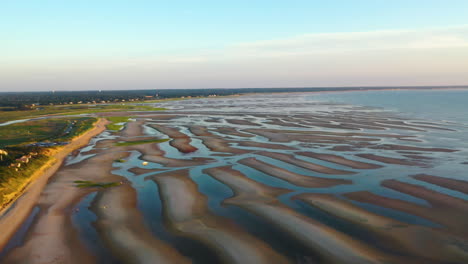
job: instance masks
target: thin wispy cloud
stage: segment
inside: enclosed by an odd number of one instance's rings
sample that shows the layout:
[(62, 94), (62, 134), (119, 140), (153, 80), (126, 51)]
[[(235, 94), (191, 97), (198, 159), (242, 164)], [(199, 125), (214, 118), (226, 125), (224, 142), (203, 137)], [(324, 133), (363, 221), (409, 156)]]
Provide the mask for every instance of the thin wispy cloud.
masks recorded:
[[(89, 87), (124, 88), (124, 84), (139, 87), (193, 88), (200, 87), (244, 87), (301, 86), (384, 85), (424, 85), (459, 84), (468, 83), (468, 25), (454, 27), (417, 29), (407, 30), (385, 30), (361, 32), (346, 32), (311, 34), (303, 34), (286, 38), (247, 42), (234, 43), (198, 52), (194, 51), (183, 55), (162, 55), (144, 51), (142, 56), (130, 56), (122, 55), (95, 57), (91, 56), (35, 60), (18, 64), (8, 63), (0, 65), (0, 87), (26, 87), (37, 82), (46, 84), (50, 87), (58, 88), (66, 84), (74, 89), (79, 82), (79, 87)], [(67, 84), (67, 80), (73, 80), (73, 84)]]

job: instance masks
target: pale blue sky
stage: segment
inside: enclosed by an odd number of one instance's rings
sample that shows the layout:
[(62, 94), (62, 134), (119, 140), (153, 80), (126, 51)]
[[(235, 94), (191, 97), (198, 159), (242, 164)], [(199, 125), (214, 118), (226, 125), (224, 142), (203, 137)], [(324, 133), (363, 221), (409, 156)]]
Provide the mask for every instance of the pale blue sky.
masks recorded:
[(8, 90), (182, 88), (229, 87), (403, 85), (468, 84), (468, 63), (468, 1), (416, 0), (282, 1), (246, 0), (226, 1), (189, 1), (87, 0), (74, 1), (30, 0), (4, 0), (0, 6), (0, 92)]

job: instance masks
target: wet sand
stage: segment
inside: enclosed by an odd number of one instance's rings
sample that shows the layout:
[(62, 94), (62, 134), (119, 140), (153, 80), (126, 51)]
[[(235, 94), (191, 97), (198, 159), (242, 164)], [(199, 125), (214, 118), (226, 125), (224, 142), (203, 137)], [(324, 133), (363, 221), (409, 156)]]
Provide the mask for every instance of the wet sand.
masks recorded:
[(113, 152), (99, 155), (80, 163), (68, 166), (56, 173), (41, 194), (37, 204), (40, 209), (39, 213), (25, 238), (24, 244), (21, 247), (13, 249), (6, 258), (5, 262), (36, 263), (94, 263), (95, 260), (82, 243), (79, 238), (77, 232), (71, 222), (71, 209), (82, 199), (91, 192), (96, 191), (96, 188), (77, 188), (73, 182), (76, 180), (87, 180), (103, 182), (110, 182), (121, 179), (118, 177), (110, 174), (112, 161), (117, 158), (125, 157), (126, 153)]
[[(321, 255), (327, 261), (324, 263), (382, 263), (389, 262), (389, 259), (395, 260), (379, 253), (373, 249), (362, 244), (348, 236), (320, 223), (302, 215), (283, 205), (275, 198), (286, 191), (277, 188), (269, 187), (263, 184), (253, 181), (237, 171), (233, 170), (227, 167), (219, 167), (205, 170), (205, 172), (232, 188), (235, 194), (233, 198), (226, 199), (224, 203), (236, 205), (261, 217), (303, 243), (312, 250)], [(404, 263), (399, 261), (394, 263)]]
[(154, 237), (144, 223), (143, 217), (137, 208), (136, 193), (134, 189), (129, 185), (123, 185), (118, 187), (105, 190), (99, 192), (92, 204), (91, 209), (97, 216), (97, 220), (94, 224), (97, 231), (103, 239), (107, 246), (118, 259), (126, 263), (166, 263), (181, 264), (192, 263), (189, 259), (183, 256), (170, 246)]
[(158, 185), (160, 189), (161, 200), (163, 201), (163, 213), (165, 216), (167, 225), (178, 234), (199, 240), (215, 250), (226, 263), (290, 263), (287, 259), (273, 251), (269, 246), (246, 232), (229, 220), (210, 213), (207, 207), (207, 198), (197, 190), (197, 186), (188, 176), (188, 170), (181, 170), (167, 173), (159, 174), (153, 178)]
[[(410, 263), (462, 263), (468, 261), (468, 256), (462, 246), (466, 241), (462, 238), (451, 235), (440, 231), (425, 227), (407, 224), (402, 222), (367, 211), (347, 201), (328, 194), (303, 194), (293, 197), (335, 216), (362, 227), (369, 233), (373, 234), (377, 239), (379, 246), (387, 250), (399, 252), (400, 255), (408, 255), (415, 258)], [(423, 256), (427, 259), (423, 261), (417, 260), (417, 256)]]
[(440, 186), (446, 188), (461, 192), (467, 194), (468, 194), (468, 181), (453, 179), (442, 177), (435, 176), (424, 174), (419, 174), (417, 175), (413, 175), (412, 177), (418, 180), (423, 181)]
[(387, 157), (379, 155), (371, 154), (356, 154), (356, 156), (363, 158), (380, 162), (390, 164), (400, 165), (413, 166), (419, 166), (422, 164), (420, 163), (411, 161), (408, 159), (404, 159)]
[(355, 174), (355, 172), (335, 169), (316, 164), (302, 160), (296, 158), (292, 155), (277, 153), (262, 151), (257, 154), (272, 158), (304, 168), (317, 172), (327, 174), (344, 175)]
[[(18, 195), (18, 198), (13, 208), (6, 207), (1, 209), (0, 230), (2, 230), (2, 236), (0, 236), (0, 248), (3, 248), (7, 242), (13, 235), (32, 210), (42, 191), (46, 185), (48, 180), (61, 166), (68, 154), (79, 148), (84, 146), (95, 136), (105, 130), (105, 125), (109, 122), (104, 119), (99, 119), (94, 128), (75, 139), (52, 156), (54, 159), (39, 170), (31, 177), (30, 183), (21, 194)], [(13, 202), (8, 205), (12, 206)]]
[[(20, 219), (26, 219), (34, 205), (37, 211), (25, 234), (15, 234), (14, 248), (2, 253), (0, 263), (100, 263), (109, 256), (122, 263), (296, 263), (419, 263), (424, 264), (465, 263), (468, 258), (467, 203), (464, 196), (468, 189), (459, 174), (457, 164), (464, 162), (458, 155), (465, 153), (462, 142), (458, 145), (439, 142), (432, 144), (431, 139), (443, 133), (445, 137), (450, 138), (451, 125), (434, 122), (419, 123), (376, 109), (354, 106), (319, 105), (317, 110), (307, 112), (308, 103), (285, 102), (283, 97), (269, 104), (269, 99), (251, 99), (256, 108), (243, 106), (246, 96), (238, 101), (234, 99), (188, 100), (162, 113), (142, 112), (127, 112), (132, 118), (121, 131), (112, 132), (86, 151), (76, 151), (70, 159), (80, 162), (62, 167), (49, 181), (43, 180), (44, 189), (26, 192), (21, 198), (31, 202)], [(87, 180), (100, 183), (121, 181), (121, 185), (108, 188), (76, 188), (73, 180)], [(171, 138), (170, 142), (120, 146), (115, 143), (159, 138), (161, 132)], [(455, 175), (431, 176), (444, 170), (449, 163)], [(278, 110), (300, 109), (283, 114)], [(418, 204), (410, 196), (421, 199)], [(10, 212), (18, 211), (19, 203)], [(108, 116), (118, 116), (123, 113), (113, 113)], [(116, 159), (126, 159), (120, 164)], [(18, 227), (24, 221), (16, 221)]]
[(250, 141), (230, 141), (236, 143), (240, 146), (247, 147), (251, 147), (269, 149), (289, 150), (297, 150), (296, 148), (280, 144), (274, 144), (258, 142)]
[(357, 161), (344, 158), (340, 156), (331, 154), (324, 154), (309, 152), (297, 152), (296, 154), (313, 158), (330, 162), (345, 166), (356, 169), (375, 169), (383, 167), (380, 165), (362, 162)]
[(309, 188), (322, 188), (329, 187), (342, 184), (349, 184), (353, 183), (350, 180), (334, 179), (321, 178), (317, 177), (303, 175), (289, 171), (280, 167), (275, 166), (258, 160), (254, 158), (247, 158), (239, 161), (238, 163), (255, 169), (273, 177), (281, 179), (298, 186)]
[(150, 124), (149, 126), (156, 129), (162, 133), (167, 134), (170, 138), (174, 139), (168, 143), (172, 146), (178, 149), (180, 152), (185, 153), (190, 153), (195, 151), (198, 150), (198, 149), (190, 144), (191, 140), (189, 136), (185, 134), (180, 132), (178, 129), (161, 125)]
[(382, 183), (385, 186), (404, 193), (409, 194), (427, 201), (431, 206), (426, 206), (417, 204), (403, 200), (382, 196), (366, 191), (353, 192), (344, 194), (349, 199), (365, 203), (368, 203), (418, 216), (443, 226), (444, 230), (453, 234), (468, 236), (466, 225), (468, 218), (466, 214), (468, 204), (466, 201), (427, 189), (423, 187), (394, 181), (393, 180)]

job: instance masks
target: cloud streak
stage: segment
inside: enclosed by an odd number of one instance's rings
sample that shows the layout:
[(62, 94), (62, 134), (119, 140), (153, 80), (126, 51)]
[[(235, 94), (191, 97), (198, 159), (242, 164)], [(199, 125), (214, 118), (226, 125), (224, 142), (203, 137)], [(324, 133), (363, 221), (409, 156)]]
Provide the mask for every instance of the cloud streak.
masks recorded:
[[(457, 27), (359, 32), (307, 34), (281, 39), (239, 43), (206, 51), (180, 56), (164, 56), (148, 53), (144, 56), (126, 57), (115, 56), (98, 58), (90, 56), (85, 59), (78, 59), (74, 57), (49, 60), (45, 58), (34, 61), (23, 61), (19, 63), (14, 60), (0, 66), (0, 90), (9, 90), (13, 87), (28, 90), (35, 84), (41, 88), (50, 87), (57, 89), (71, 81), (66, 87), (97, 89), (104, 87), (126, 89), (125, 85), (134, 88), (188, 88), (211, 87), (261, 87), (284, 86), (399, 85), (423, 85), (468, 84), (468, 25)], [(76, 87), (73, 82), (81, 84)]]

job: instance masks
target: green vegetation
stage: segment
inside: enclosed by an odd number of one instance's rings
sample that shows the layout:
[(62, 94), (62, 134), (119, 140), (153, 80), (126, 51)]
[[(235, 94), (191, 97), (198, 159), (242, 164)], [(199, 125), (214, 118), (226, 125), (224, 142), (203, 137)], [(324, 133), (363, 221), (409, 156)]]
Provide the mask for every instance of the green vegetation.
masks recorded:
[(127, 146), (143, 144), (154, 143), (160, 143), (165, 142), (171, 140), (169, 139), (148, 139), (146, 140), (128, 141), (115, 143), (115, 146)]
[[(37, 171), (52, 158), (51, 157), (48, 152), (49, 151), (35, 147), (11, 147), (3, 149), (9, 154), (3, 156), (0, 162), (0, 208), (14, 198), (15, 194), (20, 190), (33, 174), (33, 173)], [(19, 162), (15, 160), (27, 155), (31, 155), (27, 162)], [(14, 163), (14, 167), (10, 165)]]
[(127, 161), (123, 159), (116, 159), (118, 160), (114, 160), (114, 162), (121, 163), (123, 163)]
[(131, 111), (156, 111), (167, 110), (164, 108), (157, 108), (150, 106), (146, 105), (130, 104), (109, 104), (95, 105), (82, 104), (78, 105), (58, 105), (36, 106), (30, 109), (21, 111), (2, 111), (0, 117), (0, 123), (15, 120), (32, 118), (47, 115), (70, 115), (91, 114), (103, 112)]
[(86, 131), (92, 128), (97, 119), (90, 117), (77, 117), (73, 118), (52, 118), (29, 121), (9, 125), (1, 127), (0, 132), (0, 147), (22, 145), (30, 143), (43, 142), (63, 142), (71, 140), (73, 138), (82, 134)]
[(75, 187), (82, 188), (108, 188), (118, 186), (122, 184), (122, 182), (109, 182), (101, 183), (89, 181), (85, 181), (77, 180), (73, 182), (76, 184)]
[(67, 142), (93, 128), (93, 124), (98, 120), (96, 118), (88, 117), (72, 117), (70, 118), (52, 118), (36, 120), (13, 124), (1, 127), (0, 132), (0, 145), (2, 152), (0, 159), (0, 208), (13, 199), (26, 184), (34, 173), (40, 170), (45, 164), (53, 159), (52, 154), (57, 151), (57, 147), (53, 146), (44, 147), (32, 146), (28, 146), (29, 143), (46, 142)]
[(107, 118), (111, 123), (105, 126), (109, 130), (118, 131), (122, 129), (123, 127), (123, 125), (117, 123), (124, 123), (129, 121), (130, 117), (125, 117), (115, 116), (113, 117), (107, 117)]

